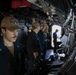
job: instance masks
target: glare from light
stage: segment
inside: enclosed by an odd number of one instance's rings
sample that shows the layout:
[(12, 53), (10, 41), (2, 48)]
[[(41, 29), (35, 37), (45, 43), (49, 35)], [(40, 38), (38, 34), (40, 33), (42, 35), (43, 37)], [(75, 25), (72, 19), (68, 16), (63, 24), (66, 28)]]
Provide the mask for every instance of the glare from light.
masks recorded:
[(53, 25), (52, 28), (52, 39), (51, 43), (52, 47), (54, 47), (53, 40), (53, 33), (54, 33), (56, 29), (58, 29), (57, 36), (58, 36), (57, 41), (58, 42), (62, 41), (60, 40), (61, 34), (61, 26), (57, 25)]

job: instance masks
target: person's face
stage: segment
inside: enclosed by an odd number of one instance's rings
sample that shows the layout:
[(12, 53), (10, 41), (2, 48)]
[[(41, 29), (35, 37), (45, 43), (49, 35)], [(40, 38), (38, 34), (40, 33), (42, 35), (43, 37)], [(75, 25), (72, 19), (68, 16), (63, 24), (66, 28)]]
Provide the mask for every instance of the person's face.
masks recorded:
[(38, 33), (40, 30), (40, 26), (38, 26)]
[(4, 39), (5, 39), (10, 42), (15, 42), (18, 36), (18, 28), (17, 30), (9, 31), (8, 29), (4, 30), (4, 28), (2, 31)]

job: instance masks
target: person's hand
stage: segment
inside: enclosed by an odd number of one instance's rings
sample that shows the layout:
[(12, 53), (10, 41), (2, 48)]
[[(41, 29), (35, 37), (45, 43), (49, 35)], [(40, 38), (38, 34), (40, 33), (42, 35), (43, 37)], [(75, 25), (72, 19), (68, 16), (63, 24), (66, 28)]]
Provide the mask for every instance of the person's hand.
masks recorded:
[(34, 52), (33, 54), (35, 59), (39, 56), (38, 52)]

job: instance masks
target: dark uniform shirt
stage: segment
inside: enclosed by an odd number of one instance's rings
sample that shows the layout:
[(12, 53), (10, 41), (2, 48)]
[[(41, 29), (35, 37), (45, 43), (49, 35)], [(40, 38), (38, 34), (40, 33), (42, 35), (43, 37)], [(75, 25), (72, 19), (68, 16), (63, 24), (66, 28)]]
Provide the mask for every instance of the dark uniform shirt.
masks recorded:
[(14, 56), (13, 56), (5, 45), (4, 46), (3, 40), (4, 39), (0, 38), (0, 75), (19, 75), (20, 69), (20, 49), (18, 44), (16, 43), (14, 43)]
[(27, 41), (27, 48), (26, 46), (27, 50), (27, 55), (29, 60), (34, 60), (33, 52), (34, 53), (35, 52), (39, 52), (39, 48), (40, 49), (38, 40), (39, 40), (36, 33), (32, 31), (32, 32), (29, 33)]
[(56, 40), (57, 40), (57, 35), (55, 31), (53, 34), (53, 39)]

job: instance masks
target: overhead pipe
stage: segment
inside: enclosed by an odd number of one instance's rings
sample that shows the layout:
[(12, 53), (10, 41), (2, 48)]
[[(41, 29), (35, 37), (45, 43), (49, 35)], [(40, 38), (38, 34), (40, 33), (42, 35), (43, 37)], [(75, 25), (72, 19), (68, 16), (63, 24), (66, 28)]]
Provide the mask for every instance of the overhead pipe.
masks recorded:
[(48, 11), (49, 15), (51, 15), (51, 10), (49, 5), (43, 0), (38, 0), (41, 5), (42, 5), (43, 11), (47, 14)]
[(71, 9), (70, 8), (70, 13), (69, 13), (65, 22), (64, 24), (63, 22), (63, 27), (65, 27), (70, 20), (71, 19), (73, 10)]

